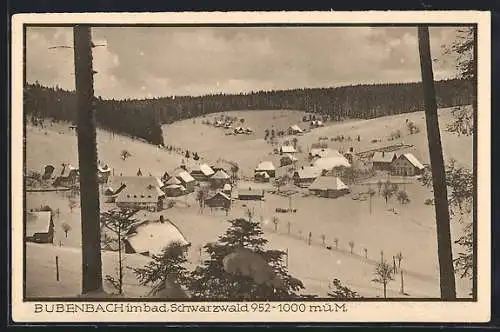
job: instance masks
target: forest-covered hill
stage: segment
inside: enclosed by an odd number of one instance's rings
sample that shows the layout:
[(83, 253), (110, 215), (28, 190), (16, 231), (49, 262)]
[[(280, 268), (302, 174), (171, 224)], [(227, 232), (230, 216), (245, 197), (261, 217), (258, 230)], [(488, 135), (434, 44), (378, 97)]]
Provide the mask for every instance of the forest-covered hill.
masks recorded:
[[(99, 98), (95, 99), (96, 119), (99, 127), (118, 133), (144, 139), (153, 144), (163, 144), (162, 124), (213, 113), (235, 110), (292, 109), (325, 115), (334, 120), (353, 118), (366, 119), (389, 115), (418, 111), (423, 109), (423, 99), (421, 83), (390, 83), (391, 84), (355, 85), (332, 88), (320, 88), (254, 92), (231, 95), (221, 94), (196, 97), (184, 96), (135, 100), (131, 99), (121, 100), (106, 100)], [(76, 117), (76, 100), (74, 92), (67, 91), (57, 88), (44, 87), (36, 83), (26, 85), (24, 93), (24, 110), (26, 118), (34, 121), (38, 118), (50, 118), (57, 120), (74, 121)], [(442, 108), (470, 104), (474, 91), (471, 81), (453, 79), (436, 82), (438, 106)]]

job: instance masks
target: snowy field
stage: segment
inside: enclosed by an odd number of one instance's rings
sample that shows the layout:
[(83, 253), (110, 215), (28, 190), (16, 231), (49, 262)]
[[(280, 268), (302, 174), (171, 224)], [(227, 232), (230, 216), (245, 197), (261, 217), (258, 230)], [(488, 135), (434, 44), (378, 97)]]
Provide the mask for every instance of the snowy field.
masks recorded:
[[(214, 240), (227, 229), (227, 219), (245, 216), (247, 209), (253, 210), (255, 219), (261, 221), (271, 248), (289, 250), (289, 272), (303, 281), (306, 287), (305, 293), (326, 296), (330, 280), (336, 278), (366, 297), (382, 297), (381, 285), (372, 282), (375, 261), (380, 260), (380, 250), (389, 261), (401, 250), (404, 257), (401, 265), (405, 271), (405, 291), (409, 297), (439, 297), (436, 233), (433, 207), (424, 205), (425, 200), (432, 197), (431, 191), (414, 179), (407, 179), (410, 183), (403, 185), (411, 200), (410, 204), (402, 205), (393, 198), (387, 203), (378, 194), (373, 197), (371, 212), (369, 200), (353, 200), (353, 193), (366, 192), (368, 185), (351, 186), (352, 194), (336, 199), (328, 199), (302, 195), (302, 191), (292, 197), (291, 203), (296, 213), (275, 213), (276, 207), (288, 208), (290, 202), (288, 198), (267, 193), (263, 202), (234, 201), (228, 216), (223, 212), (206, 209), (201, 213), (193, 195), (178, 199), (184, 203), (159, 213), (173, 222), (192, 244), (189, 255), (192, 265), (200, 261), (199, 247)], [(271, 160), (278, 166), (279, 156), (272, 154), (274, 147), (264, 141), (264, 129), (272, 126), (281, 129), (296, 123), (303, 128), (302, 117), (305, 113), (296, 111), (252, 111), (248, 112), (227, 112), (228, 115), (245, 117), (245, 125), (255, 130), (255, 135), (226, 136), (223, 129), (201, 124), (201, 118), (181, 121), (164, 127), (165, 143), (197, 152), (209, 162), (221, 158), (238, 162), (241, 176), (250, 176), (259, 161)], [(55, 218), (56, 230), (54, 245), (39, 245), (31, 244), (27, 246), (27, 291), (29, 296), (72, 296), (79, 292), (80, 272), (80, 211), (78, 207), (70, 211), (67, 197), (62, 193), (27, 193), (26, 199), (27, 209), (48, 205), (60, 212)], [(333, 123), (298, 136), (298, 143), (305, 151), (322, 136), (333, 137), (340, 135), (361, 136), (361, 142), (355, 140), (342, 143), (329, 141), (330, 148), (347, 150), (351, 146), (358, 152), (403, 142), (415, 146), (409, 151), (424, 163), (428, 163), (428, 151), (423, 113), (418, 112), (375, 119)], [(115, 170), (115, 174), (134, 175), (139, 167), (144, 174), (160, 175), (179, 166), (183, 158), (139, 141), (98, 131), (98, 158)], [(77, 163), (76, 135), (62, 123), (44, 129), (28, 127), (26, 153), (28, 170), (41, 171), (45, 164)], [(445, 160), (455, 159), (464, 166), (472, 167), (472, 137), (458, 137), (443, 130), (451, 118), (451, 111), (447, 109), (439, 111)], [(126, 277), (125, 295), (133, 297), (143, 296), (146, 290), (138, 285), (132, 274)], [(471, 286), (468, 280), (457, 279), (458, 296), (467, 296)], [(400, 284), (398, 277), (388, 285), (388, 297), (399, 297)], [(404, 131), (406, 118), (412, 121), (422, 130), (419, 134), (409, 135)], [(58, 255), (63, 268), (59, 284), (54, 279), (54, 255)], [(104, 271), (113, 270), (114, 253), (108, 252), (103, 255)], [(148, 258), (137, 255), (128, 255), (127, 260), (132, 265), (144, 265)], [(387, 137), (390, 132), (399, 128), (404, 135), (398, 140), (388, 142)], [(452, 224), (452, 237), (457, 238), (462, 227), (455, 220)], [(120, 152), (124, 148), (133, 155), (124, 162), (120, 157)], [(63, 221), (71, 225), (67, 239), (61, 228)], [(298, 154), (299, 164), (306, 164), (306, 153)], [(276, 216), (279, 220), (276, 232), (271, 220)], [(101, 203), (101, 210), (112, 208), (111, 204)], [(350, 251), (348, 241), (354, 241), (353, 255)], [(334, 238), (339, 240), (338, 251), (333, 244)], [(370, 143), (375, 138), (382, 139), (382, 143)], [(311, 246), (306, 242), (311, 232)], [(151, 218), (150, 213), (146, 213), (142, 218)], [(369, 259), (363, 256), (366, 247)], [(287, 172), (283, 167), (277, 172)]]

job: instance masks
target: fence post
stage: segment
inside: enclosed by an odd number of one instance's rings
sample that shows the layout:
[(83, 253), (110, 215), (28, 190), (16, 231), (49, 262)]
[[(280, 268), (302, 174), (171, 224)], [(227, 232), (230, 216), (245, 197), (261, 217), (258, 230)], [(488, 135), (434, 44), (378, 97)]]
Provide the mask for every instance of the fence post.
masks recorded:
[(401, 294), (405, 295), (404, 294), (404, 282), (403, 271), (401, 268), (400, 272), (401, 278), (401, 288), (400, 290)]
[(55, 258), (56, 268), (56, 281), (59, 281), (60, 280), (59, 275), (59, 260), (57, 254)]

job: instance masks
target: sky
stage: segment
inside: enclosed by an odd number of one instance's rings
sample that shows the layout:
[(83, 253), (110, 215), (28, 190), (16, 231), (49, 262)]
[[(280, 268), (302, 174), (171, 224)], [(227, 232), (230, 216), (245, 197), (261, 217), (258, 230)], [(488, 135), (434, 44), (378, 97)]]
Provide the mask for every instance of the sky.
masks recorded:
[[(108, 99), (143, 98), (221, 93), (237, 93), (250, 91), (341, 86), (350, 84), (416, 82), (421, 80), (416, 28), (410, 27), (97, 27), (92, 29), (93, 43), (106, 46), (93, 48), (93, 66), (97, 73), (94, 78), (95, 95)], [(74, 90), (74, 57), (72, 48), (49, 49), (55, 46), (73, 46), (72, 27), (28, 27), (26, 34), (26, 78), (28, 82)], [(431, 50), (432, 57), (440, 60), (433, 63), (436, 80), (455, 77), (455, 60), (450, 56), (443, 55), (442, 45), (451, 44), (458, 34), (457, 28), (447, 27), (435, 27), (430, 29)]]

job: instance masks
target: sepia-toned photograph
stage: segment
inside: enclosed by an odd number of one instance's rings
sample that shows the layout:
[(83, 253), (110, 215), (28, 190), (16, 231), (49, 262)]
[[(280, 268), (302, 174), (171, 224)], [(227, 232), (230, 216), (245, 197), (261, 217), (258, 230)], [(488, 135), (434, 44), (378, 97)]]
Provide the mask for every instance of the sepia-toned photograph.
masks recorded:
[(442, 16), (415, 13), (405, 23), (403, 11), (397, 21), (383, 21), (373, 13), (361, 22), (338, 13), (278, 15), (238, 14), (168, 17), (127, 21), (135, 15), (86, 17), (21, 15), (13, 33), (14, 74), (12, 124), (13, 171), (14, 217), (12, 223), (13, 299), (20, 303), (19, 316), (28, 321), (69, 321), (82, 314), (82, 321), (148, 321), (149, 314), (154, 321), (248, 321), (437, 320), (489, 320), (489, 190), (489, 160), (489, 34), (489, 16), (482, 13)]

